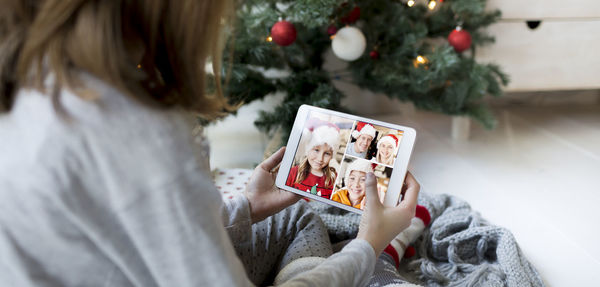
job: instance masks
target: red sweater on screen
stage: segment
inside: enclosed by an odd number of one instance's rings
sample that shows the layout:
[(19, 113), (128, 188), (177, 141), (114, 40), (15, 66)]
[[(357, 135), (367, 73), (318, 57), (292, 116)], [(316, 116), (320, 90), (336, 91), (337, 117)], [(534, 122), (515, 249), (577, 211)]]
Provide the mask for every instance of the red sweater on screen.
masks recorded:
[(325, 187), (325, 182), (326, 176), (324, 175), (319, 177), (309, 172), (308, 177), (300, 183), (294, 183), (298, 172), (298, 166), (291, 167), (291, 169), (286, 182), (286, 185), (304, 191), (310, 192), (312, 187), (318, 184), (316, 189), (318, 193), (321, 197), (329, 199), (332, 193), (333, 187), (333, 182), (326, 186)]

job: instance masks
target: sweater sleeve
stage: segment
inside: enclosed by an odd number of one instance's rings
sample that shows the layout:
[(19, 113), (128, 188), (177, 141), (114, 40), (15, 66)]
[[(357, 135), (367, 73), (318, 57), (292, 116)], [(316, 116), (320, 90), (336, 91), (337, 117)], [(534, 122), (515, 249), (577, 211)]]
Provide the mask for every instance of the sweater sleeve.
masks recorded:
[(373, 273), (376, 259), (374, 250), (368, 242), (364, 240), (355, 239), (345, 246), (340, 252), (336, 253), (311, 270), (300, 274), (285, 282), (281, 286), (289, 287), (306, 286), (365, 286)]
[(251, 218), (249, 206), (249, 203), (245, 195), (241, 194), (237, 194), (234, 198), (225, 200), (221, 210), (221, 214), (224, 226), (230, 238), (233, 243), (241, 243), (250, 240), (252, 231), (251, 226)]

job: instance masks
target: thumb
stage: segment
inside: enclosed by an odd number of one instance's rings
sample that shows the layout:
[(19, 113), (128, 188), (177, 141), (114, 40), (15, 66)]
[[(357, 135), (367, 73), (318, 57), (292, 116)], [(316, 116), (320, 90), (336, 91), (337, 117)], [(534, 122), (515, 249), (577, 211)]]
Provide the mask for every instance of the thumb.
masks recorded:
[(282, 147), (259, 165), (262, 169), (268, 172), (269, 172), (277, 166), (282, 160), (285, 153), (285, 147)]
[(367, 206), (370, 206), (370, 208), (374, 208), (374, 206), (380, 206), (381, 204), (378, 197), (377, 187), (377, 183), (374, 175), (372, 172), (368, 172), (366, 176), (365, 186), (366, 188), (366, 202)]

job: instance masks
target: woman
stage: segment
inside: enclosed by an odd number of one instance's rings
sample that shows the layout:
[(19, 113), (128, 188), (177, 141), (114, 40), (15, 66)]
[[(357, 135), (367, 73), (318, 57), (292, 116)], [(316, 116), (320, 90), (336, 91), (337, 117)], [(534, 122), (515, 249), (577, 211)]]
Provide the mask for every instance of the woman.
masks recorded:
[(318, 195), (325, 198), (329, 199), (332, 193), (334, 182), (337, 174), (334, 168), (329, 166), (329, 164), (337, 150), (339, 134), (339, 128), (333, 124), (325, 122), (318, 122), (317, 124), (307, 127), (302, 135), (306, 154), (301, 160), (300, 164), (292, 167), (286, 181), (286, 185)]
[(357, 159), (348, 165), (344, 179), (345, 187), (343, 187), (337, 191), (332, 195), (331, 200), (360, 209), (364, 208), (365, 195), (366, 189), (365, 183), (367, 173), (372, 173), (374, 169), (371, 162), (364, 160)]
[[(210, 177), (205, 141), (192, 139), (190, 112), (209, 119), (231, 109), (220, 92), (221, 29), (232, 22), (231, 0), (147, 0), (143, 1), (43, 0), (0, 0), (0, 122), (0, 254), (0, 286), (245, 286), (265, 283), (268, 274), (303, 256), (322, 256), (328, 252), (302, 247), (327, 237), (322, 222), (300, 203), (286, 208), (299, 200), (298, 196), (275, 189), (273, 171), (282, 160), (284, 149), (280, 150), (256, 168), (244, 194), (223, 202)], [(413, 181), (406, 193), (409, 200), (395, 208), (386, 208), (376, 201), (369, 202), (358, 236), (339, 253), (328, 258), (316, 269), (302, 274), (285, 283), (291, 287), (301, 282), (314, 285), (364, 285), (372, 274), (376, 258), (394, 237), (408, 226), (415, 209), (419, 185)], [(204, 70), (206, 58), (211, 58), (216, 77), (217, 95), (205, 95)], [(367, 201), (376, 198), (375, 184), (367, 179)]]
[(390, 166), (393, 166), (394, 160), (395, 152), (398, 146), (398, 137), (392, 134), (387, 134), (380, 139), (377, 143), (377, 152), (376, 156), (374, 160), (379, 163)]

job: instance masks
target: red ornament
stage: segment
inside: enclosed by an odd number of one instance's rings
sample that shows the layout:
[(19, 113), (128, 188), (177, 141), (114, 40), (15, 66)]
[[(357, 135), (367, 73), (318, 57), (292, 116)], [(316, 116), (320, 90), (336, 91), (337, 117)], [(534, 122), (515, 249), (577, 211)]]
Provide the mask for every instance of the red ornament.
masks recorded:
[(292, 44), (296, 39), (297, 33), (295, 28), (293, 24), (287, 21), (279, 21), (275, 23), (271, 29), (271, 36), (274, 42), (281, 46), (288, 46)]
[(451, 46), (453, 46), (456, 52), (460, 53), (470, 48), (471, 47), (472, 39), (470, 33), (466, 31), (461, 29), (461, 27), (458, 27), (450, 33), (448, 37), (448, 41)]
[(345, 24), (351, 24), (357, 21), (360, 17), (360, 8), (356, 6), (345, 16), (340, 19), (341, 22)]
[(331, 25), (327, 28), (327, 32), (329, 36), (334, 35), (336, 34), (338, 30), (336, 26), (332, 24), (333, 25)]
[(378, 59), (380, 55), (379, 55), (378, 51), (374, 50), (372, 50), (369, 54), (370, 58), (373, 59)]

